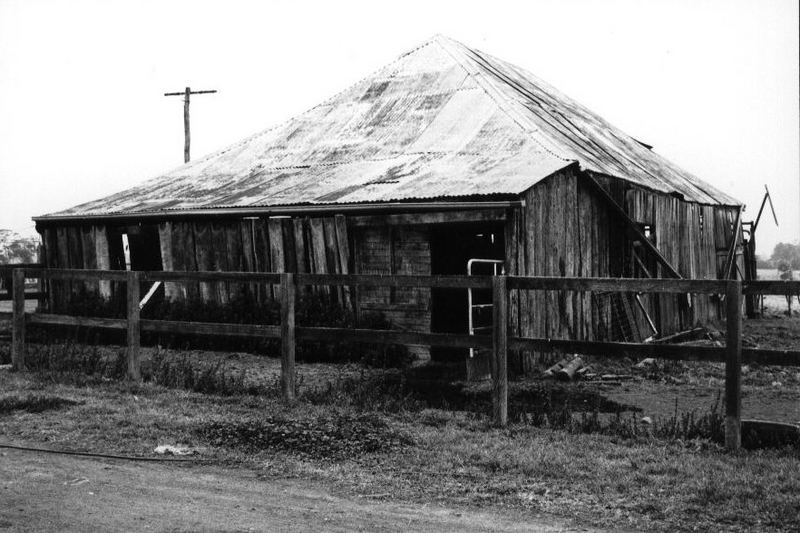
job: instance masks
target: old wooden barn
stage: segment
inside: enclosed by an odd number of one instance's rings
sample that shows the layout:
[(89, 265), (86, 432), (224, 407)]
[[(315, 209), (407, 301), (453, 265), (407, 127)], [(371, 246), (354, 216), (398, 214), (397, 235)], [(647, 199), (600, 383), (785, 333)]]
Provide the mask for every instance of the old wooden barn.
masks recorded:
[[(35, 219), (43, 240), (45, 265), (56, 268), (402, 274), (475, 274), (504, 270), (507, 274), (556, 276), (721, 278), (740, 275), (741, 203), (685, 171), (523, 69), (439, 35), (328, 100), (294, 118), (118, 194)], [(512, 334), (564, 338), (637, 340), (670, 333), (719, 318), (722, 310), (714, 297), (532, 292), (511, 297)], [(392, 289), (361, 289), (345, 302), (359, 312), (380, 311), (398, 329), (438, 332), (480, 330), (485, 310), (481, 294), (470, 297), (462, 290)], [(196, 286), (166, 285), (165, 298), (195, 298), (224, 303), (249, 287), (199, 282)], [(52, 292), (53, 306), (84, 290), (112, 297), (108, 283)], [(428, 347), (413, 348), (424, 358)], [(527, 368), (529, 357), (516, 363)]]

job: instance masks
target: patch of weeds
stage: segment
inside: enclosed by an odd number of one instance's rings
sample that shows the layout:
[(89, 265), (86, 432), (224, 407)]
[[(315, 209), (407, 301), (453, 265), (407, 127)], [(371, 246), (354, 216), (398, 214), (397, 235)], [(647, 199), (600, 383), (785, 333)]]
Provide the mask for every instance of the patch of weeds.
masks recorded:
[(8, 414), (15, 411), (25, 411), (31, 413), (40, 413), (49, 410), (55, 410), (83, 403), (55, 396), (39, 395), (28, 395), (24, 396), (14, 396), (0, 397), (0, 415), (4, 414)]
[(224, 366), (224, 359), (219, 359), (215, 363), (202, 366), (197, 364), (185, 355), (175, 359), (168, 359), (162, 350), (157, 350), (153, 355), (151, 365), (144, 377), (160, 385), (171, 388), (180, 388), (206, 394), (229, 395), (252, 395), (275, 396), (280, 394), (280, 382), (269, 385), (260, 385), (247, 381), (247, 370), (243, 368), (239, 371), (231, 371)]
[(32, 371), (55, 382), (67, 382), (79, 385), (96, 382), (105, 379), (121, 379), (125, 377), (127, 366), (125, 348), (109, 348), (96, 345), (87, 345), (78, 343), (70, 340), (48, 342), (44, 344), (27, 344), (26, 366)]
[(198, 427), (194, 432), (213, 445), (221, 447), (234, 447), (250, 451), (270, 450), (299, 455), (309, 459), (327, 459), (342, 460), (372, 453), (390, 451), (413, 443), (410, 437), (392, 429), (380, 418), (373, 415), (339, 415), (331, 417), (301, 420), (278, 417), (253, 418), (236, 421), (216, 421)]
[(655, 418), (649, 423), (642, 422), (634, 413), (624, 417), (620, 412), (606, 421), (601, 419), (599, 411), (574, 413), (567, 404), (553, 409), (525, 414), (519, 422), (539, 427), (547, 427), (566, 430), (573, 433), (598, 433), (626, 439), (653, 439), (692, 441), (708, 441), (719, 444), (724, 443), (724, 418), (720, 406), (720, 394), (707, 413), (700, 413), (696, 410), (679, 414), (676, 400), (674, 415), (665, 419)]
[(313, 404), (322, 405), (333, 405), (351, 407), (360, 410), (378, 411), (394, 413), (406, 411), (418, 411), (426, 405), (414, 396), (414, 391), (409, 388), (407, 381), (402, 373), (397, 372), (370, 377), (363, 370), (359, 376), (340, 377), (323, 385), (305, 391), (302, 395), (303, 400)]

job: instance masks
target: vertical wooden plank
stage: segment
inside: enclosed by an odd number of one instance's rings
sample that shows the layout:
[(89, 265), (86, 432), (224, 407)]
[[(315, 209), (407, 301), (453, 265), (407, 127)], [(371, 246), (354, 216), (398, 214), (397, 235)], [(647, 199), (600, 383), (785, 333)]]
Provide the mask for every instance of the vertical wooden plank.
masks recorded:
[(497, 426), (502, 427), (507, 426), (508, 416), (507, 407), (508, 397), (507, 348), (508, 320), (507, 309), (508, 303), (507, 276), (494, 276), (492, 280), (493, 302), (493, 346), (492, 369), (493, 397), (493, 405), (494, 421)]
[(322, 220), (318, 218), (311, 218), (309, 221), (313, 263), (315, 273), (328, 273), (327, 263), (325, 251), (324, 232)]
[[(313, 272), (323, 274), (328, 272), (325, 248), (325, 241), (323, 224), (321, 219), (312, 217), (309, 221), (311, 256), (313, 260)], [(318, 290), (322, 290), (324, 294), (329, 294), (329, 288), (326, 286), (318, 288)]]
[[(546, 183), (541, 183), (532, 189), (532, 209), (529, 213), (526, 225), (526, 233), (533, 236), (526, 259), (527, 276), (545, 276), (544, 264), (546, 244), (546, 227), (544, 223), (546, 213)], [(524, 302), (527, 319), (523, 332), (526, 336), (539, 337), (546, 336), (546, 291), (525, 291), (526, 296)], [(532, 372), (536, 364), (541, 362), (544, 356), (543, 352), (533, 351), (525, 372)]]
[[(185, 271), (197, 271), (198, 267), (194, 229), (194, 224), (190, 222), (182, 222), (180, 225), (181, 235), (184, 237), (182, 241), (184, 246), (183, 253), (184, 262), (183, 267)], [(185, 288), (186, 293), (188, 298), (195, 300), (199, 299), (200, 293), (199, 282), (183, 282), (182, 284)]]
[[(350, 250), (346, 219), (344, 215), (335, 215), (334, 220), (334, 225), (337, 257), (339, 272), (347, 275), (350, 271), (349, 265), (350, 259)], [(344, 305), (346, 309), (351, 309), (353, 305), (353, 300), (352, 295), (353, 287), (347, 286), (343, 288)]]
[[(215, 270), (214, 266), (213, 249), (214, 245), (210, 223), (206, 221), (198, 221), (193, 224), (193, 231), (195, 238), (195, 246), (196, 250), (195, 257), (198, 271), (211, 271)], [(199, 286), (200, 296), (203, 301), (207, 302), (215, 300), (216, 293), (215, 284), (212, 282), (200, 282)]]
[(256, 261), (254, 251), (254, 227), (253, 225), (254, 219), (248, 217), (239, 221), (239, 227), (241, 244), (242, 264), (245, 272), (257, 272), (256, 265)]
[[(239, 221), (232, 221), (226, 225), (226, 242), (228, 258), (228, 270), (234, 272), (240, 272), (244, 271), (244, 256), (241, 229)], [(245, 283), (230, 282), (228, 287), (230, 300), (233, 301), (241, 298), (245, 290)]]
[[(188, 259), (186, 256), (186, 236), (184, 230), (184, 224), (180, 222), (173, 222), (171, 225), (170, 238), (171, 242), (170, 246), (170, 250), (172, 258), (172, 267), (174, 271), (185, 271), (190, 270), (187, 266)], [(188, 286), (188, 282), (175, 282), (174, 294), (176, 299), (187, 300), (189, 293)], [(163, 257), (162, 259), (162, 267), (163, 265)]]
[(309, 265), (309, 261), (307, 256), (307, 252), (304, 223), (302, 218), (292, 218), (293, 230), (294, 246), (296, 259), (297, 271), (299, 273), (305, 273), (310, 272)]
[[(518, 260), (518, 245), (517, 230), (519, 218), (519, 208), (507, 210), (507, 219), (504, 228), (505, 255), (504, 258), (506, 275), (514, 276), (519, 275)], [(509, 333), (512, 337), (519, 336), (518, 291), (513, 290), (509, 292), (509, 309), (508, 311)], [(513, 355), (514, 359), (510, 364), (515, 373), (520, 373), (522, 370), (522, 362), (516, 353)]]
[[(324, 235), (325, 251), (326, 262), (331, 273), (342, 273), (340, 269), (339, 256), (337, 248), (337, 243), (335, 221), (334, 217), (327, 217), (322, 219)], [(343, 297), (344, 289), (340, 286), (332, 289), (336, 296), (338, 302), (343, 305), (344, 303)], [(394, 270), (392, 273), (396, 273)]]
[[(253, 221), (254, 227), (254, 236), (255, 258), (258, 272), (271, 272), (269, 240), (267, 228), (267, 223), (265, 219), (260, 218)], [(272, 284), (259, 284), (258, 294), (260, 300), (270, 299), (275, 301), (275, 291), (277, 290)]]
[[(229, 271), (227, 252), (227, 235), (224, 224), (217, 222), (212, 222), (210, 225), (211, 238), (212, 246), (211, 246), (213, 262), (213, 270), (218, 271)], [(228, 282), (219, 281), (214, 284), (214, 299), (218, 304), (229, 304), (229, 295)]]
[[(519, 208), (509, 210), (507, 220), (504, 227), (505, 257), (505, 264), (506, 274), (510, 276), (515, 276), (519, 275), (518, 260), (518, 244), (517, 229), (519, 222)], [(514, 290), (509, 294), (509, 320), (510, 334), (513, 336), (519, 336), (518, 312), (518, 291)]]
[[(563, 213), (564, 221), (562, 241), (563, 258), (564, 266), (562, 276), (571, 277), (577, 275), (575, 258), (576, 238), (576, 213), (577, 209), (576, 182), (574, 175), (568, 175), (563, 178), (562, 197)], [(562, 291), (564, 315), (561, 330), (562, 338), (575, 338), (576, 327), (576, 301), (577, 293), (573, 291)]]
[(12, 309), (12, 344), (11, 349), (12, 369), (16, 371), (24, 370), (25, 366), (25, 304), (24, 287), (25, 277), (24, 270), (20, 268), (15, 268), (12, 274), (12, 294), (13, 298)]
[[(82, 268), (92, 270), (97, 269), (97, 261), (95, 253), (94, 230), (93, 226), (83, 226), (76, 228), (81, 242)], [(89, 294), (97, 294), (98, 290), (98, 281), (94, 280), (87, 280), (82, 283)]]
[[(164, 271), (174, 271), (174, 266), (172, 250), (172, 222), (161, 222), (159, 225), (159, 241), (162, 260), (162, 267)], [(177, 299), (179, 294), (179, 285), (175, 282), (164, 282), (165, 296), (168, 300), (173, 301)]]
[(267, 227), (269, 238), (270, 260), (272, 272), (281, 273), (285, 272), (285, 261), (283, 241), (283, 235), (281, 219), (277, 218), (269, 218), (267, 222)]
[[(245, 271), (250, 272), (257, 272), (256, 263), (254, 241), (254, 218), (243, 218), (239, 223), (239, 228), (241, 236), (242, 256), (242, 264)], [(258, 284), (254, 283), (244, 284), (248, 295), (255, 299), (257, 298), (258, 290)]]
[[(111, 270), (111, 264), (107, 229), (106, 226), (94, 226), (94, 238), (96, 262), (97, 268), (101, 270)], [(106, 299), (110, 299), (112, 294), (111, 287), (111, 282), (108, 280), (100, 280), (98, 286), (100, 296)]]
[(728, 450), (738, 450), (741, 445), (741, 352), (742, 348), (741, 337), (742, 285), (740, 281), (728, 281), (726, 291), (726, 386), (725, 390), (726, 408), (725, 443)]
[(140, 373), (140, 311), (139, 307), (140, 297), (140, 273), (136, 271), (127, 271), (127, 376), (130, 380), (139, 381), (141, 376)]
[(282, 348), (281, 371), (281, 381), (283, 397), (285, 401), (292, 401), (296, 398), (295, 381), (295, 313), (296, 288), (293, 273), (282, 273), (281, 278), (281, 344)]

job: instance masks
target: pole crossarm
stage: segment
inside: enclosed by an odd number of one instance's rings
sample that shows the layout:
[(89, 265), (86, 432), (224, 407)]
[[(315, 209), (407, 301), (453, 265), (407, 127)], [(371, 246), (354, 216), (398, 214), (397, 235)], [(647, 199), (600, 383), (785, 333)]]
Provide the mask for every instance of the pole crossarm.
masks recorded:
[[(219, 91), (215, 90), (203, 90), (201, 91), (190, 91), (189, 94), (203, 94), (216, 93)], [(187, 91), (182, 91), (180, 92), (164, 93), (164, 96), (185, 96), (186, 92)]]

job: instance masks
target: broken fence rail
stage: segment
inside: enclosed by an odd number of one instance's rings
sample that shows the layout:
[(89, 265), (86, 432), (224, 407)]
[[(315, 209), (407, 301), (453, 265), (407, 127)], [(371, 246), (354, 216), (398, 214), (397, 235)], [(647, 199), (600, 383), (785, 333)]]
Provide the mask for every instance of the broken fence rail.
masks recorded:
[[(726, 363), (726, 447), (738, 450), (741, 442), (741, 362), (789, 366), (800, 366), (800, 351), (753, 349), (741, 349), (741, 314), (742, 294), (800, 294), (800, 281), (760, 281), (657, 279), (533, 277), (509, 276), (413, 276), (346, 274), (297, 274), (289, 273), (126, 271), (45, 269), (38, 266), (13, 269), (12, 362), (15, 369), (25, 368), (25, 323), (127, 329), (128, 375), (131, 379), (140, 379), (139, 346), (141, 331), (210, 335), (256, 337), (281, 339), (282, 388), (285, 399), (292, 400), (295, 396), (295, 346), (297, 341), (314, 341), (343, 340), (376, 344), (420, 344), (491, 349), (493, 412), (496, 425), (507, 425), (507, 352), (509, 348), (618, 357), (651, 357), (664, 359), (721, 362)], [(593, 291), (718, 294), (726, 296), (727, 338), (725, 347), (686, 346), (519, 337), (508, 337), (507, 310), (510, 290)], [(295, 326), (296, 289), (297, 285), (370, 286), (432, 288), (492, 288), (494, 324), (506, 324), (500, 328), (494, 327), (491, 336), (474, 336), (460, 334)], [(138, 306), (140, 281), (169, 281), (174, 282), (215, 281), (263, 283), (280, 286), (281, 325), (231, 324), (141, 319)], [(115, 319), (25, 312), (24, 279), (29, 278), (94, 281), (105, 280), (126, 282), (128, 292), (127, 319)]]

